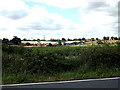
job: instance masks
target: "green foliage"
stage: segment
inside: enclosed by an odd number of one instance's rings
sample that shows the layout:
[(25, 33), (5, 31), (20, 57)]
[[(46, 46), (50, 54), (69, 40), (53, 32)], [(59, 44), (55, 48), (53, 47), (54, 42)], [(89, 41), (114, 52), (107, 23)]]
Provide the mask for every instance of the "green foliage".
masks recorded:
[(85, 67), (89, 69), (91, 68), (94, 69), (105, 67), (106, 69), (106, 67), (109, 68), (114, 67), (119, 68), (120, 66), (120, 60), (119, 59), (120, 55), (120, 51), (119, 53), (118, 48), (114, 47), (102, 46), (104, 47), (97, 47), (91, 48), (91, 47), (86, 50), (85, 52), (87, 56), (88, 57), (85, 57), (82, 55), (83, 56), (85, 61), (87, 61), (85, 63)]
[(83, 36), (82, 40), (86, 40)]
[(59, 40), (58, 43), (58, 45), (62, 45), (61, 40)]
[(2, 43), (7, 44), (8, 44), (9, 40), (5, 38), (3, 38)]
[(93, 38), (91, 38), (91, 41), (95, 41), (95, 39)]
[(111, 40), (114, 40), (114, 37), (112, 35)]
[(99, 40), (97, 37), (96, 40)]
[(99, 38), (97, 41), (97, 44), (103, 44), (101, 40)]
[(97, 78), (95, 79), (100, 78), (108, 78), (115, 77), (119, 77), (120, 73), (120, 69), (114, 68), (108, 69), (110, 68), (102, 68), (95, 70), (87, 70), (84, 68), (80, 67), (79, 69), (76, 69), (72, 71), (63, 72), (54, 74), (52, 75), (36, 74), (23, 74), (21, 73), (17, 75), (9, 75), (5, 76), (5, 74), (2, 78), (3, 84), (23, 83), (36, 83), (45, 81), (49, 82), (50, 81), (60, 81), (64, 80), (65, 81), (70, 80), (85, 79), (90, 79), (95, 78), (93, 79)]
[[(86, 72), (85, 70), (97, 70), (101, 68), (120, 68), (120, 61), (119, 59), (120, 55), (119, 45), (117, 46), (108, 46), (102, 45), (104, 46), (83, 47), (47, 47), (39, 48), (41, 47), (27, 48), (18, 46), (14, 46), (4, 45), (2, 47), (2, 63), (3, 75), (4, 75), (8, 76), (13, 74), (16, 75), (21, 74), (21, 73), (25, 75), (30, 74), (38, 74), (51, 75), (64, 72), (69, 72), (74, 70), (78, 70), (81, 67), (85, 69), (84, 71), (83, 73), (87, 73)], [(23, 79), (17, 79), (18, 82), (24, 82), (24, 79), (26, 79), (26, 77), (23, 77)], [(80, 77), (88, 77), (83, 75), (83, 76)], [(16, 77), (20, 78), (22, 77), (18, 76)], [(78, 77), (77, 75), (76, 77)]]
[(15, 37), (11, 40), (14, 45), (19, 45), (21, 43), (21, 39), (16, 36), (13, 36)]
[(64, 38), (62, 38), (62, 41), (66, 41), (66, 39)]
[(31, 44), (28, 42), (25, 44), (28, 46)]
[(104, 35), (103, 40), (106, 40), (107, 37), (106, 38)]

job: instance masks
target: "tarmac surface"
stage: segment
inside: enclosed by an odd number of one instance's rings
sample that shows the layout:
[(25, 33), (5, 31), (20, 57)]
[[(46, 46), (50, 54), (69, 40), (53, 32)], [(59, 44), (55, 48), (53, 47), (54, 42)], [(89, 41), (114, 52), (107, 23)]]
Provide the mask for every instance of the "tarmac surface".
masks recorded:
[(4, 85), (2, 85), (3, 90), (5, 89), (3, 88), (119, 88), (120, 90), (120, 78), (118, 77), (114, 78), (110, 78), (96, 79), (79, 80), (65, 81), (51, 82), (34, 83), (19, 84)]

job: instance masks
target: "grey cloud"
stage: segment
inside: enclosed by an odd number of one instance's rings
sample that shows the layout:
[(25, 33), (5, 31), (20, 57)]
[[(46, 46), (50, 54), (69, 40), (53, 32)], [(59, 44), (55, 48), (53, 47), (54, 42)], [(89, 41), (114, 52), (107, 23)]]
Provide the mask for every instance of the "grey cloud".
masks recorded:
[(109, 27), (110, 28), (109, 32), (110, 31), (118, 32), (118, 22), (111, 22), (107, 24), (102, 24), (105, 26)]
[(59, 30), (63, 28), (64, 27), (60, 24), (55, 23), (57, 24), (43, 24), (39, 22), (37, 23), (32, 23), (28, 25), (21, 27), (20, 27), (17, 29), (24, 30)]
[(62, 25), (58, 24), (47, 24), (47, 23), (44, 25), (43, 25), (39, 23), (35, 23), (30, 26), (28, 27), (30, 28), (34, 30), (34, 29), (37, 30), (58, 30), (62, 29)]
[(28, 27), (17, 27), (17, 29), (27, 31), (31, 28)]
[(32, 23), (26, 26), (33, 30), (59, 30), (63, 28), (63, 25), (59, 24), (61, 23), (55, 22), (57, 21), (52, 18), (46, 17), (45, 19), (41, 20), (38, 22)]
[(118, 9), (117, 8), (119, 7), (115, 7), (107, 6), (109, 7), (104, 7), (103, 11), (106, 12), (107, 15), (115, 17), (118, 17), (119, 13), (118, 14)]
[(108, 4), (104, 1), (105, 2), (100, 1), (102, 2), (96, 2), (98, 1), (94, 2), (90, 2), (89, 1), (88, 6), (85, 11), (86, 13), (90, 13), (91, 11), (98, 12), (105, 12), (107, 15), (112, 16), (117, 16), (118, 14), (117, 8), (118, 8), (116, 4), (116, 7), (113, 7)]
[(109, 15), (112, 16), (118, 16), (118, 11), (116, 10), (109, 10)]
[(4, 10), (0, 12), (1, 15), (9, 18), (12, 19), (16, 20), (17, 19), (23, 18), (29, 14), (25, 11), (23, 10), (10, 11)]
[(89, 2), (87, 9), (90, 10), (101, 10), (105, 7), (109, 7), (108, 6), (105, 2)]

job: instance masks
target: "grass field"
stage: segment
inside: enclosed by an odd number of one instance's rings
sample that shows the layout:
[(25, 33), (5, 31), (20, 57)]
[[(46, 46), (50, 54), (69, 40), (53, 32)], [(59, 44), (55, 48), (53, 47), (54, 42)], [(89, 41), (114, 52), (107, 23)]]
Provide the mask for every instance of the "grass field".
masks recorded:
[[(111, 43), (110, 44), (114, 43), (115, 44), (117, 42), (119, 42), (119, 40), (104, 40), (106, 41), (102, 40), (101, 41), (102, 43), (106, 42), (107, 44)], [(93, 45), (97, 44), (97, 40), (93, 41), (89, 41), (85, 43), (89, 44), (93, 44), (91, 43), (95, 44)]]
[(55, 47), (29, 47), (31, 48), (13, 46), (3, 45), (2, 50), (2, 59), (3, 63), (2, 67), (3, 71), (3, 76), (2, 81), (3, 79), (3, 84), (18, 83), (26, 83), (35, 82), (50, 81), (67, 80), (80, 79), (93, 78), (112, 77), (120, 76), (120, 59), (119, 61), (120, 53), (120, 49), (119, 45), (115, 44), (117, 45), (104, 45), (90, 46), (66, 47), (61, 47), (63, 46)]

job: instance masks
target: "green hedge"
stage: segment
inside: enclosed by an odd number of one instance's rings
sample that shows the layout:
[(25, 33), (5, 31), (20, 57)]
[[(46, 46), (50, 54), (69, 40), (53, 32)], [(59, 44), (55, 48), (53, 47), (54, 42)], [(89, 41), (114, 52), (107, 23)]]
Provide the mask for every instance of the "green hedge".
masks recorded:
[(108, 67), (109, 68), (119, 68), (120, 66), (120, 59), (119, 61), (120, 54), (120, 50), (118, 50), (118, 46), (114, 47), (106, 46), (102, 46), (84, 47), (48, 47), (40, 48), (42, 47), (27, 48), (19, 46), (13, 46), (3, 45), (2, 50), (2, 58), (3, 66), (2, 64), (3, 74), (5, 75), (12, 74), (16, 74), (22, 73), (26, 74), (27, 73), (31, 74), (35, 73), (40, 74), (40, 73), (45, 74), (51, 74), (56, 73), (69, 71), (77, 69), (81, 67), (85, 68), (86, 69), (91, 69), (104, 68)]

